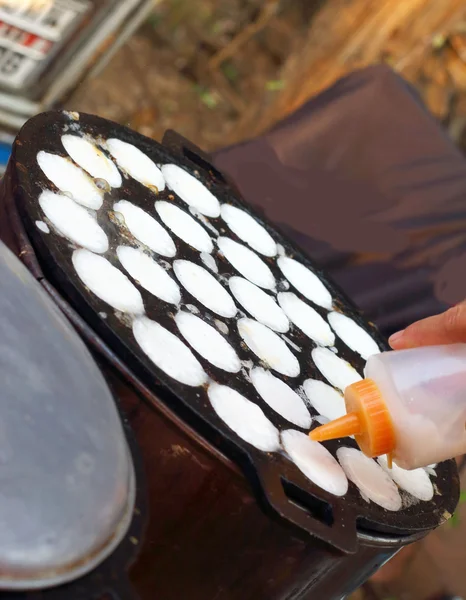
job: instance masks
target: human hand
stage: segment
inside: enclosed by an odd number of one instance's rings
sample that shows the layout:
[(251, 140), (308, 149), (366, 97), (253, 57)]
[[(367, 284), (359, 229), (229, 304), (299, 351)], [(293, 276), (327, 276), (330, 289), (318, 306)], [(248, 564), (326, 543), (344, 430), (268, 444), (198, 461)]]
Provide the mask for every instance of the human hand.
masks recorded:
[(390, 346), (395, 350), (405, 349), (423, 346), (441, 345), (459, 343), (466, 343), (466, 300), (438, 315), (427, 318), (414, 323), (401, 332), (396, 333), (390, 337), (389, 342)]

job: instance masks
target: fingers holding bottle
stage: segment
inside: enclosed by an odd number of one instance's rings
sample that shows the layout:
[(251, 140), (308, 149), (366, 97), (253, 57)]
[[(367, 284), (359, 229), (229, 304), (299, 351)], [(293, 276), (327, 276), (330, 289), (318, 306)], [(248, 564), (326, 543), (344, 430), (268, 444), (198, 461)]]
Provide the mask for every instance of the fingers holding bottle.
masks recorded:
[(399, 350), (424, 346), (429, 346), (462, 343), (466, 343), (466, 300), (438, 315), (426, 318), (416, 322), (409, 326), (404, 330), (396, 333), (390, 337), (389, 342), (392, 349)]

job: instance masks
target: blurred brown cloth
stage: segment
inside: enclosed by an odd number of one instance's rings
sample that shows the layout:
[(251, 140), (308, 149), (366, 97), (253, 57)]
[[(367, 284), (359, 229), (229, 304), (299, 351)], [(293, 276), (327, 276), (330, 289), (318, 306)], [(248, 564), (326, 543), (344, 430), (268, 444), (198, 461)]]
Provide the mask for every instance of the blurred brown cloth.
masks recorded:
[(260, 209), (324, 268), (362, 310), (388, 335), (416, 320), (442, 311), (466, 297), (466, 159), (426, 109), (412, 87), (387, 67), (377, 66), (352, 73), (310, 101), (263, 136), (241, 144), (221, 150), (214, 155), (214, 164), (233, 179), (246, 200)]

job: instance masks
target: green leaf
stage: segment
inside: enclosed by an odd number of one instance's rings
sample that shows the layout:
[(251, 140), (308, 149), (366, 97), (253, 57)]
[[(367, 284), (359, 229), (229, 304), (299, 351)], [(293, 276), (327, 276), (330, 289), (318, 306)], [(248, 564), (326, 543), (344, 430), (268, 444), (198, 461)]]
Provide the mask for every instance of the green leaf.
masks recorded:
[(446, 44), (447, 40), (447, 37), (443, 34), (439, 33), (439, 34), (434, 35), (431, 42), (433, 49), (438, 50), (442, 49)]
[(283, 89), (286, 83), (282, 80), (271, 80), (266, 83), (266, 89), (269, 91), (277, 91)]
[(397, 61), (396, 60), (394, 56), (390, 55), (387, 55), (383, 57), (383, 62), (391, 67), (395, 67)]
[[(458, 509), (457, 507), (457, 509), (450, 519), (449, 524), (452, 528), (455, 528), (459, 526), (461, 522), (461, 518), (458, 511)], [(466, 502), (466, 490), (462, 490), (460, 493), (458, 505), (459, 508), (460, 505)]]
[(198, 94), (203, 104), (207, 106), (208, 108), (212, 109), (216, 107), (218, 103), (217, 97), (206, 88), (200, 85), (196, 84), (194, 88)]
[(160, 14), (156, 12), (152, 12), (147, 19), (147, 23), (151, 26), (155, 28), (160, 24), (161, 20)]
[(206, 91), (201, 96), (201, 100), (208, 108), (212, 109), (216, 107), (218, 103), (218, 100), (210, 92)]
[(238, 72), (234, 64), (230, 62), (226, 62), (221, 65), (221, 69), (225, 77), (231, 82), (233, 82), (237, 80), (238, 76)]
[(451, 528), (456, 528), (458, 527), (460, 523), (460, 519), (458, 514), (456, 511), (452, 516), (448, 523)]

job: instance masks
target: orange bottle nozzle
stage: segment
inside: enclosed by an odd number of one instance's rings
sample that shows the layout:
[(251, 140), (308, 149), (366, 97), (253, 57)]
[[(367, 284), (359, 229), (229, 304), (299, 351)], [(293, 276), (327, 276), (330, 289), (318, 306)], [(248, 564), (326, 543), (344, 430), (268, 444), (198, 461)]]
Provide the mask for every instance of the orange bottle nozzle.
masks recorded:
[(363, 426), (357, 413), (350, 413), (340, 418), (332, 421), (315, 429), (309, 434), (312, 440), (321, 442), (350, 436), (363, 433)]
[(369, 378), (355, 383), (347, 387), (345, 391), (345, 403), (348, 414), (342, 417), (315, 429), (309, 434), (311, 439), (315, 441), (325, 441), (354, 435), (359, 447), (367, 456), (374, 457), (392, 453), (395, 448), (395, 432), (390, 414), (381, 393), (374, 381)]

